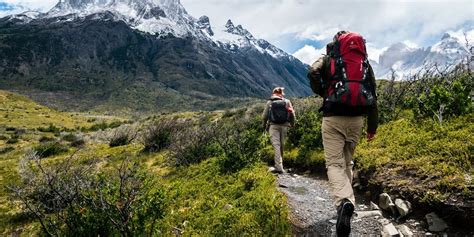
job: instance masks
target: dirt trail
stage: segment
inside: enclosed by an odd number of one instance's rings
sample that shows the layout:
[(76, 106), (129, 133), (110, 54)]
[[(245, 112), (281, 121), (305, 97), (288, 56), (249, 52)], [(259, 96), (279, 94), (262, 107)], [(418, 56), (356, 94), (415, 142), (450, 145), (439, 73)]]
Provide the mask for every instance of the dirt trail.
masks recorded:
[[(335, 236), (336, 212), (330, 194), (327, 180), (320, 178), (308, 177), (291, 174), (279, 174), (278, 179), (279, 189), (286, 194), (291, 211), (290, 214), (291, 221), (295, 228), (295, 236)], [(352, 230), (351, 234), (354, 236), (367, 235), (380, 235), (381, 231), (377, 216), (363, 218), (353, 218), (352, 225)], [(356, 205), (356, 212), (367, 209), (364, 205)]]

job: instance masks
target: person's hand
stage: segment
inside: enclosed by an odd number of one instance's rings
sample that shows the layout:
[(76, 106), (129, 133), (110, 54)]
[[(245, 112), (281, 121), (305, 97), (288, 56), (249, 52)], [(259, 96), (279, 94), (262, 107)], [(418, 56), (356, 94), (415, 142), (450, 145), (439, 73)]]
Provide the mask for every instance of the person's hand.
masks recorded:
[(375, 135), (377, 134), (373, 133), (369, 133), (368, 131), (367, 136), (367, 141), (369, 142), (373, 140), (374, 138), (375, 140)]

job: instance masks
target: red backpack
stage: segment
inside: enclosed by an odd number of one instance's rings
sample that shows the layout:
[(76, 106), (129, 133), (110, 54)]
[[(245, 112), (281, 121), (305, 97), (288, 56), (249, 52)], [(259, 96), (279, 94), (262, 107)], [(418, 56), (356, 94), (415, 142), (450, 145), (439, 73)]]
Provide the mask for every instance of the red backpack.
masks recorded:
[(338, 36), (329, 54), (330, 58), (330, 79), (328, 83), (326, 94), (325, 103), (333, 112), (344, 114), (357, 114), (366, 112), (368, 107), (373, 106), (375, 102), (372, 85), (369, 78), (369, 64), (366, 50), (365, 41), (362, 36), (357, 33), (349, 32)]

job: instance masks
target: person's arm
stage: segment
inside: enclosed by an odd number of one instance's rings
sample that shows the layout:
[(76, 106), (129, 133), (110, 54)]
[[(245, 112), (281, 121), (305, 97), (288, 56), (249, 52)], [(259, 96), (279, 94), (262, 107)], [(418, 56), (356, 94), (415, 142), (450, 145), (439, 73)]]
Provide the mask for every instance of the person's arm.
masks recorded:
[(312, 64), (312, 65), (309, 69), (308, 75), (307, 76), (310, 81), (311, 89), (312, 87), (313, 92), (323, 97), (324, 95), (324, 91), (323, 72), (323, 66), (325, 62), (325, 58), (328, 56), (322, 56)]
[(376, 86), (376, 82), (373, 70), (371, 66), (369, 64), (369, 73), (371, 85), (372, 94), (374, 95), (375, 102), (373, 106), (369, 109), (368, 113), (367, 122), (367, 137), (368, 141), (369, 141), (375, 138), (375, 136), (378, 126), (378, 108), (377, 103)]
[(270, 101), (268, 101), (265, 106), (265, 108), (262, 115), (263, 121), (263, 128), (265, 132), (267, 129), (268, 118), (268, 114), (270, 103)]
[(289, 121), (291, 126), (294, 127), (294, 126), (296, 122), (296, 114), (294, 109), (290, 100), (287, 100), (287, 106), (288, 106), (287, 108), (290, 113)]

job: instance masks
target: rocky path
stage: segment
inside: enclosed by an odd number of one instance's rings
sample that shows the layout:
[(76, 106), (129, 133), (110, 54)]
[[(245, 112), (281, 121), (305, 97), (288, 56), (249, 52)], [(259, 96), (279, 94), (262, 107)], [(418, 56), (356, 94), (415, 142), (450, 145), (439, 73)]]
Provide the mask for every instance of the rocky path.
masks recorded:
[[(280, 189), (287, 197), (290, 210), (290, 218), (294, 228), (294, 236), (336, 236), (335, 226), (336, 222), (336, 211), (333, 205), (331, 196), (329, 192), (328, 182), (323, 178), (311, 177), (288, 173), (278, 175), (277, 181)], [(355, 213), (352, 220), (352, 229), (351, 236), (426, 236), (431, 234), (423, 230), (420, 223), (414, 220), (408, 220), (401, 225), (392, 222), (393, 220), (383, 217), (381, 210), (373, 210), (379, 207), (365, 205), (363, 198), (358, 198)]]

